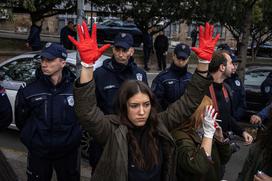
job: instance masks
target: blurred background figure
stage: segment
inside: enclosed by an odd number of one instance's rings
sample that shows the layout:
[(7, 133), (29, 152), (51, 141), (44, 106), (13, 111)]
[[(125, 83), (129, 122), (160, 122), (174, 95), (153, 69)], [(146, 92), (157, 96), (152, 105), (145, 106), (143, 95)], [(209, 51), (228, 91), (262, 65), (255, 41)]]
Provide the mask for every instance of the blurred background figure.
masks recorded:
[(32, 22), (32, 25), (31, 25), (29, 34), (26, 45), (27, 47), (32, 49), (32, 51), (36, 51), (41, 50), (42, 47), (40, 38), (40, 34), (42, 30), (43, 19), (35, 22)]
[(60, 36), (60, 42), (65, 48), (70, 50), (75, 49), (74, 45), (72, 43), (68, 38), (68, 34), (69, 35), (75, 38), (76, 40), (77, 36), (76, 38), (77, 35), (76, 32), (74, 28), (74, 25), (72, 21), (69, 21), (67, 25), (61, 29)]
[(191, 32), (190, 36), (191, 36), (192, 43), (192, 47), (195, 47), (196, 45), (198, 30), (197, 32), (196, 26)]
[(160, 70), (165, 70), (166, 68), (166, 60), (167, 52), (169, 44), (168, 42), (168, 38), (165, 36), (163, 31), (160, 31), (158, 36), (155, 39), (154, 46), (156, 53), (158, 65), (159, 70), (162, 71)]
[(143, 44), (144, 60), (144, 69), (147, 71), (151, 70), (150, 69), (148, 66), (149, 58), (150, 60), (150, 55), (152, 51), (153, 47), (153, 38), (152, 29), (147, 30), (144, 34), (143, 32)]

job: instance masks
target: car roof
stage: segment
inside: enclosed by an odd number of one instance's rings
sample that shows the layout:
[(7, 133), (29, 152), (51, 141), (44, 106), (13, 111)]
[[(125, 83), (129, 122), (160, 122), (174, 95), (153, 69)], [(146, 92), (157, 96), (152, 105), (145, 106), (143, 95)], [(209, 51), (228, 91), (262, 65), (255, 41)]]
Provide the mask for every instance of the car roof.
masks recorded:
[(256, 63), (254, 64), (249, 64), (246, 66), (246, 70), (249, 71), (254, 71), (263, 70), (272, 71), (272, 65), (270, 64), (260, 64)]
[[(9, 62), (11, 62), (18, 59), (25, 58), (31, 58), (35, 57), (39, 52), (40, 54), (40, 51), (36, 51), (32, 52), (27, 52), (16, 56), (8, 59), (6, 60), (1, 63), (0, 62), (0, 66), (1, 66)], [(71, 64), (76, 65), (76, 60), (77, 52), (74, 50), (68, 50), (68, 55), (66, 61), (66, 62)], [(96, 62), (94, 66), (94, 70), (95, 69), (102, 65), (103, 61), (106, 59), (110, 58), (109, 56), (103, 55), (96, 61)]]

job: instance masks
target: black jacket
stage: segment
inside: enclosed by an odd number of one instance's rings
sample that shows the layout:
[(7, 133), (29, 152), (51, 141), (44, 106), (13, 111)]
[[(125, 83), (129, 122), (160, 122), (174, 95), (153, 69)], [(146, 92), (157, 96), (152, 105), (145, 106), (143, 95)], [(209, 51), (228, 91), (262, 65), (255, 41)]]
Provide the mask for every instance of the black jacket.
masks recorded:
[(96, 96), (98, 105), (101, 110), (106, 114), (114, 113), (113, 105), (115, 100), (114, 99), (117, 92), (119, 88), (125, 80), (139, 80), (145, 82), (147, 85), (147, 78), (146, 73), (135, 64), (133, 58), (129, 59), (128, 65), (121, 64), (116, 62), (117, 61), (113, 58), (104, 61), (102, 66), (95, 70), (94, 73), (94, 77), (96, 84)]
[[(216, 98), (218, 107), (218, 114), (217, 119), (223, 120), (221, 121), (223, 122), (218, 122), (220, 126), (221, 126), (224, 133), (231, 131), (237, 135), (242, 136), (243, 131), (245, 131), (235, 122), (237, 122), (233, 116), (232, 105), (233, 95), (232, 95), (230, 87), (225, 83), (217, 83), (213, 82), (212, 86), (213, 85)], [(223, 85), (224, 86), (227, 93), (227, 97), (225, 97), (223, 89)], [(211, 91), (209, 91), (208, 96), (212, 97), (211, 95)], [(216, 108), (215, 103), (213, 103), (215, 108)]]
[(62, 156), (66, 153), (68, 153), (79, 147), (81, 136), (81, 130), (74, 111), (74, 102), (72, 88), (73, 81), (76, 77), (67, 69), (63, 69), (63, 77), (61, 83), (55, 86), (51, 82), (48, 76), (41, 74), (42, 73), (37, 74), (37, 80), (23, 88), (20, 88), (17, 94), (16, 100), (15, 117), (16, 126), (21, 130), (21, 139), (31, 153), (41, 157), (55, 157)]
[(238, 121), (242, 121), (242, 120), (245, 116), (246, 112), (246, 108), (245, 91), (244, 86), (242, 82), (238, 76), (238, 74), (234, 74), (229, 78), (224, 81), (230, 86), (232, 94), (232, 103), (233, 117)]
[(12, 121), (12, 110), (11, 105), (8, 98), (4, 88), (0, 86), (0, 116), (1, 114), (0, 119), (0, 129), (2, 129), (8, 127)]
[(154, 45), (154, 49), (155, 47), (156, 52), (160, 52), (163, 53), (167, 51), (168, 49), (169, 44), (168, 42), (168, 38), (164, 35), (158, 35), (155, 40)]
[(41, 41), (40, 39), (41, 27), (34, 24), (34, 25), (31, 26), (29, 34), (27, 41), (30, 45), (32, 47), (41, 48)]

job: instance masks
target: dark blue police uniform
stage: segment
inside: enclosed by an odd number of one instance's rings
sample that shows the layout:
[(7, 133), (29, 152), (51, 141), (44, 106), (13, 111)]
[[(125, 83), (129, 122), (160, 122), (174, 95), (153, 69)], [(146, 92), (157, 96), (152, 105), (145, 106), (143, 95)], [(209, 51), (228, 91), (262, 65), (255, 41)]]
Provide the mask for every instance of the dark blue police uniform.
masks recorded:
[(116, 61), (113, 56), (111, 59), (108, 59), (103, 62), (103, 65), (94, 71), (94, 77), (96, 84), (96, 93), (97, 103), (99, 107), (104, 113), (105, 114), (110, 114), (114, 112), (113, 107), (114, 109), (113, 103), (114, 105), (114, 99), (118, 90), (122, 84), (125, 80), (139, 80), (145, 82), (147, 85), (147, 78), (146, 73), (135, 64), (132, 57), (129, 60), (127, 65), (126, 65), (116, 62)]
[(246, 112), (246, 108), (245, 91), (244, 86), (237, 73), (235, 73), (229, 78), (225, 80), (225, 84), (226, 82), (230, 87), (231, 88), (232, 100), (231, 99), (232, 105), (233, 116), (237, 121), (241, 121), (245, 116)]
[(173, 63), (172, 63), (170, 67), (164, 71), (163, 71), (153, 80), (152, 85), (152, 90), (156, 96), (161, 106), (162, 110), (165, 110), (168, 106), (170, 104), (174, 102), (180, 97), (183, 95), (188, 83), (193, 75), (191, 73), (187, 71), (187, 66), (186, 66), (182, 68), (178, 67)]
[(2, 129), (8, 127), (12, 121), (12, 110), (11, 105), (8, 98), (4, 88), (0, 86), (0, 116), (1, 114), (0, 119), (0, 129)]
[(261, 91), (264, 98), (269, 100), (270, 101), (271, 101), (272, 95), (272, 73), (271, 71), (263, 82), (262, 81), (261, 87)]
[[(19, 89), (16, 99), (15, 120), (17, 126), (20, 130), (21, 140), (28, 149), (28, 160), (27, 173), (29, 181), (44, 180), (50, 180), (52, 175), (53, 167), (55, 170), (59, 181), (71, 180), (72, 181), (79, 181), (80, 177), (79, 168), (79, 160), (78, 153), (81, 137), (81, 129), (76, 117), (74, 110), (73, 83), (76, 76), (65, 67), (62, 71), (62, 81), (55, 86), (50, 80), (50, 76), (44, 75), (40, 69), (37, 69), (36, 80), (25, 87)], [(51, 54), (60, 54), (60, 58), (64, 53), (67, 57), (66, 50), (55, 44), (44, 49), (41, 54), (43, 56), (51, 56)]]

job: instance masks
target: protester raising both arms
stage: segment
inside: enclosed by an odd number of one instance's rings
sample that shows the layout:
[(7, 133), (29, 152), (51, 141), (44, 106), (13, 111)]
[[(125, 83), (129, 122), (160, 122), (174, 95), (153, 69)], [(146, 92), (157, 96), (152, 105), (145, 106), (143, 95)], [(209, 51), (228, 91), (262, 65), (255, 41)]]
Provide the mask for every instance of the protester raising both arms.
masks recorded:
[(216, 43), (219, 38), (219, 34), (214, 40), (212, 37), (213, 27), (207, 23), (202, 41), (206, 41), (196, 51), (202, 61), (200, 61), (190, 83), (188, 85), (187, 89), (182, 97), (168, 107), (167, 111), (158, 114), (156, 111), (156, 104), (152, 92), (148, 86), (140, 81), (134, 80), (127, 81), (120, 87), (117, 97), (117, 113), (105, 116), (96, 105), (95, 92), (95, 82), (93, 79), (93, 66), (95, 62), (110, 45), (105, 45), (100, 48), (97, 47), (96, 34), (96, 25), (93, 25), (92, 36), (90, 37), (86, 23), (83, 21), (82, 27), (78, 24), (79, 42), (71, 37), (68, 38), (75, 44), (80, 55), (82, 67), (80, 77), (75, 83), (74, 91), (75, 99), (75, 107), (76, 113), (82, 126), (104, 146), (102, 156), (92, 177), (92, 180), (116, 181), (157, 180), (165, 181), (168, 180), (174, 180), (175, 175), (175, 143), (169, 132), (178, 126), (186, 119), (191, 116), (201, 102), (206, 91), (211, 82), (207, 77), (208, 67)]

